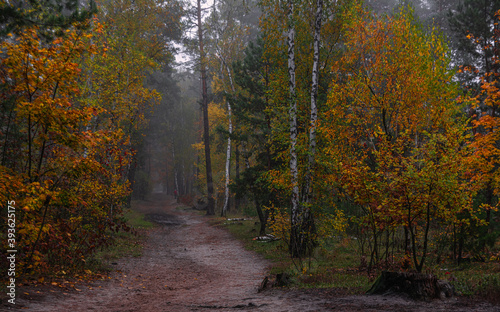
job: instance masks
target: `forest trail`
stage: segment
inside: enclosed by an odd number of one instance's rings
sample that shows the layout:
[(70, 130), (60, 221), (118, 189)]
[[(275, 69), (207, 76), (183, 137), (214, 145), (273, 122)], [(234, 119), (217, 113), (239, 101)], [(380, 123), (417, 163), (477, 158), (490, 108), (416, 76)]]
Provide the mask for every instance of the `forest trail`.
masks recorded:
[(191, 311), (327, 311), (498, 311), (498, 307), (494, 307), (484, 304), (466, 307), (464, 300), (450, 299), (445, 301), (423, 302), (415, 302), (396, 297), (370, 296), (353, 296), (341, 297), (333, 290), (292, 290), (272, 289), (258, 293), (257, 288), (266, 274), (270, 263), (253, 253), (248, 251), (226, 231), (208, 224), (209, 219), (189, 210), (181, 210), (172, 197), (156, 195), (144, 202), (137, 208), (152, 220), (161, 225), (149, 231), (147, 242), (141, 257), (120, 259), (115, 266), (116, 270), (110, 275), (111, 279), (96, 282), (86, 286), (79, 286), (80, 291), (65, 292), (61, 291), (49, 292), (32, 300), (25, 296), (20, 297), (15, 307), (32, 311), (112, 311), (116, 312), (137, 311), (143, 312), (172, 311), (178, 312)]

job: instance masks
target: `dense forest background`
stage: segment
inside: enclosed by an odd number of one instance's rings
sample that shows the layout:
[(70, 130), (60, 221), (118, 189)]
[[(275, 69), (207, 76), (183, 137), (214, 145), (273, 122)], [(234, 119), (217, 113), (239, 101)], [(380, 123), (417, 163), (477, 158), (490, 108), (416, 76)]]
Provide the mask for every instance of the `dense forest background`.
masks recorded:
[[(261, 236), (271, 232), (285, 243), (292, 258), (309, 257), (330, 238), (346, 234), (358, 239), (360, 261), (370, 268), (389, 263), (400, 263), (402, 268), (422, 271), (430, 263), (471, 260), (499, 261), (498, 197), (500, 190), (499, 82), (499, 0), (466, 0), (319, 0), (315, 1), (225, 0), (192, 3), (175, 0), (123, 0), (117, 1), (35, 0), (27, 2), (0, 1), (0, 41), (2, 49), (0, 71), (0, 199), (3, 208), (14, 201), (19, 270), (27, 274), (82, 268), (95, 252), (108, 244), (116, 231), (130, 231), (122, 214), (133, 199), (144, 199), (153, 192), (176, 194), (184, 205), (204, 207), (209, 215), (244, 214), (259, 217)], [(2, 252), (8, 249), (7, 209), (2, 208), (0, 231)]]

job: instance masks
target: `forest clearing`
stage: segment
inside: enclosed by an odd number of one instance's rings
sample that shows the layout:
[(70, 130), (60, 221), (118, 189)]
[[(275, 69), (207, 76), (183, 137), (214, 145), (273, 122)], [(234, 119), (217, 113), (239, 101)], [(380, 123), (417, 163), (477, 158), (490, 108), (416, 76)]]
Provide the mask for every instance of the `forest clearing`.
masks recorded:
[(29, 0), (0, 0), (0, 251), (1, 309), (28, 307), (42, 311), (62, 311), (76, 304), (82, 309), (175, 310), (217, 309), (322, 311), (332, 309), (442, 311), (491, 311), (500, 305), (500, 0)]

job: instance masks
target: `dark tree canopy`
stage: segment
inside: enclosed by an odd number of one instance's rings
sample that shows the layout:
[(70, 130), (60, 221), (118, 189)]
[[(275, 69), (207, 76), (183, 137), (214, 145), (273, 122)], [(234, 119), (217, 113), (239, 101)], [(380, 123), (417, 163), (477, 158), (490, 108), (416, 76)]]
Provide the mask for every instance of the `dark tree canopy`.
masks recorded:
[(13, 1), (3, 1), (0, 5), (0, 36), (4, 36), (10, 33), (16, 33), (25, 27), (34, 26), (39, 26), (45, 30), (43, 33), (46, 37), (51, 37), (51, 33), (48, 29), (62, 30), (67, 28), (76, 22), (84, 22), (97, 12), (96, 3), (92, 0), (84, 5), (78, 0), (35, 0), (21, 1), (15, 0)]
[(449, 25), (454, 37), (453, 43), (454, 47), (458, 53), (458, 63), (478, 70), (474, 75), (474, 71), (469, 71), (467, 77), (464, 77), (465, 83), (470, 85), (486, 72), (490, 72), (496, 66), (492, 60), (493, 52), (495, 44), (493, 40), (494, 35), (498, 28), (495, 15), (500, 8), (500, 0), (463, 0), (457, 6), (455, 10), (450, 10), (448, 14)]

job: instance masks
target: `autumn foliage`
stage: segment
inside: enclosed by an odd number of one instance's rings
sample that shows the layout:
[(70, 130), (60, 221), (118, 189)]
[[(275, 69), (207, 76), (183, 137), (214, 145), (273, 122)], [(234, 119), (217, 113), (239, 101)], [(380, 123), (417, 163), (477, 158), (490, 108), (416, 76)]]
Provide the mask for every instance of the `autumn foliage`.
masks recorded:
[(85, 126), (97, 112), (90, 107), (81, 106), (75, 100), (79, 92), (78, 77), (80, 70), (79, 62), (82, 54), (94, 54), (95, 47), (87, 45), (86, 32), (70, 30), (47, 45), (41, 43), (37, 35), (37, 28), (32, 28), (3, 43), (6, 54), (2, 60), (3, 76), (3, 96), (10, 107), (4, 107), (3, 122), (8, 124), (3, 134), (2, 173), (2, 201), (15, 200), (17, 208), (17, 239), (22, 261), (20, 265), (25, 272), (38, 270), (62, 263), (81, 264), (85, 254), (98, 245), (107, 222), (89, 199), (95, 196), (90, 186), (89, 169), (97, 173), (101, 168), (97, 160), (87, 156), (99, 145), (100, 135), (86, 131)]
[[(135, 143), (147, 122), (145, 112), (159, 100), (159, 94), (144, 85), (147, 72), (157, 67), (159, 60), (169, 61), (166, 51), (157, 47), (162, 44), (155, 29), (151, 29), (148, 44), (139, 42), (133, 36), (123, 36), (123, 28), (107, 14), (68, 28), (49, 42), (39, 36), (39, 27), (25, 28), (2, 42), (0, 87), (2, 103), (0, 110), (0, 201), (15, 201), (17, 265), (19, 274), (36, 274), (82, 268), (91, 255), (99, 248), (112, 243), (112, 232), (129, 229), (122, 217), (122, 210), (131, 192), (131, 170), (134, 165)], [(143, 38), (149, 23), (143, 22), (132, 34)], [(7, 250), (6, 230), (2, 230), (2, 252)], [(3, 213), (1, 229), (7, 224)]]
[(370, 263), (376, 263), (381, 257), (380, 245), (386, 234), (403, 233), (406, 251), (411, 256), (415, 268), (421, 272), (426, 258), (434, 230), (452, 228), (461, 212), (470, 208), (470, 185), (465, 177), (467, 152), (466, 120), (460, 117), (460, 107), (455, 103), (460, 93), (457, 84), (453, 82), (453, 72), (449, 70), (446, 45), (436, 32), (424, 33), (409, 11), (403, 11), (393, 17), (377, 20), (366, 19), (356, 23), (350, 28), (344, 56), (332, 68), (338, 74), (330, 92), (323, 132), (329, 142), (325, 146), (325, 164), (333, 173), (331, 178), (342, 190), (343, 195), (349, 198), (365, 212), (358, 220), (365, 231), (371, 234), (373, 240)]
[[(318, 221), (329, 215), (350, 225), (345, 229), (360, 239), (361, 253), (367, 257), (368, 268), (395, 265), (422, 271), (428, 262), (439, 262), (448, 257), (459, 261), (466, 254), (487, 254), (484, 243), (478, 243), (482, 231), (491, 223), (490, 212), (496, 210), (498, 153), (496, 146), (498, 142), (496, 107), (498, 88), (495, 73), (488, 73), (482, 83), (483, 93), (477, 100), (465, 95), (456, 79), (456, 72), (452, 67), (450, 50), (439, 30), (425, 27), (419, 22), (411, 8), (403, 6), (392, 15), (376, 16), (367, 11), (355, 1), (345, 1), (337, 7), (326, 5), (326, 20), (322, 35), (321, 63), (318, 103), (317, 162), (312, 174), (312, 202), (300, 204), (310, 210)], [(287, 8), (279, 3), (266, 2), (261, 22), (264, 44), (263, 59), (272, 64), (266, 92), (267, 112), (271, 112), (269, 141), (275, 146), (273, 159), (277, 164), (264, 175), (271, 192), (278, 192), (284, 198), (290, 195), (292, 184), (288, 168), (290, 139), (286, 134), (288, 123), (288, 86), (286, 68), (285, 19)], [(298, 184), (302, 187), (307, 174), (308, 144), (308, 110), (312, 51), (311, 26), (312, 12), (302, 7), (303, 3), (297, 3), (294, 24), (297, 34), (295, 44), (297, 94), (297, 124)], [(272, 219), (271, 226), (286, 242), (290, 228), (285, 219), (290, 217), (290, 202), (269, 202)], [(318, 242), (333, 233), (321, 230), (321, 222), (309, 234)], [(474, 116), (473, 129), (468, 118), (473, 115), (471, 107), (481, 113)], [(338, 230), (346, 227), (337, 224)]]

